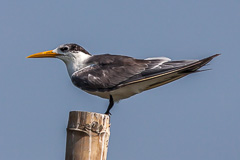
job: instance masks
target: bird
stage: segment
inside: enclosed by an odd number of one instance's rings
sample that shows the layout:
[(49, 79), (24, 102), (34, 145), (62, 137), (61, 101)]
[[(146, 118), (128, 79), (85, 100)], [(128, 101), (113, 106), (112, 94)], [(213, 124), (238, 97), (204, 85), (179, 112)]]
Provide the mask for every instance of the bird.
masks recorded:
[(221, 54), (217, 54), (198, 60), (181, 60), (173, 61), (166, 57), (156, 57), (144, 59), (136, 59), (128, 56), (107, 54), (95, 55), (91, 54), (81, 46), (73, 43), (63, 44), (52, 50), (36, 53), (25, 58), (56, 58), (61, 60), (65, 63), (69, 75), (73, 84), (77, 87), (90, 94), (98, 96), (109, 100), (109, 104), (105, 113), (106, 115), (111, 115), (110, 111), (114, 105), (114, 103), (145, 91), (158, 87), (176, 80), (192, 73), (201, 71), (199, 69), (208, 63), (214, 58)]

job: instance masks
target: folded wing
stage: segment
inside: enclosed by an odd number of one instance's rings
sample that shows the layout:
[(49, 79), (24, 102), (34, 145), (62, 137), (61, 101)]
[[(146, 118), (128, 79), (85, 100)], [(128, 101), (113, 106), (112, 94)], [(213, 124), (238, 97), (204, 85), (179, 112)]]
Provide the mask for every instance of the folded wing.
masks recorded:
[(205, 65), (209, 62), (215, 57), (219, 55), (220, 54), (216, 54), (207, 58), (205, 58), (201, 60), (191, 60), (173, 61), (169, 61), (162, 64), (159, 68), (153, 69), (148, 69), (144, 71), (139, 75), (141, 76), (138, 75), (129, 79), (125, 82), (119, 85), (119, 86), (124, 87), (130, 85), (134, 85), (132, 84), (144, 86), (144, 90), (146, 90), (154, 88), (165, 84), (174, 81), (187, 75), (198, 71), (198, 69)]
[(200, 60), (171, 61), (167, 58), (153, 58), (144, 60), (140, 60), (125, 56), (123, 56), (104, 54), (106, 55), (97, 55), (90, 58), (87, 62), (88, 66), (80, 70), (75, 72), (72, 76), (72, 82), (78, 87), (84, 90), (91, 91), (98, 91), (102, 92), (116, 89), (132, 84), (142, 83), (146, 84), (145, 90), (149, 89), (165, 84), (182, 77), (190, 73), (194, 72), (213, 59), (216, 55)]
[(91, 91), (105, 91), (116, 88), (118, 87), (116, 86), (122, 82), (127, 80), (135, 75), (139, 74), (145, 70), (148, 66), (149, 61), (141, 60), (137, 60), (131, 57), (114, 55), (104, 54), (106, 55), (97, 55), (92, 57), (86, 62), (88, 66), (76, 72), (72, 75), (72, 80), (75, 85), (80, 88), (84, 90)]

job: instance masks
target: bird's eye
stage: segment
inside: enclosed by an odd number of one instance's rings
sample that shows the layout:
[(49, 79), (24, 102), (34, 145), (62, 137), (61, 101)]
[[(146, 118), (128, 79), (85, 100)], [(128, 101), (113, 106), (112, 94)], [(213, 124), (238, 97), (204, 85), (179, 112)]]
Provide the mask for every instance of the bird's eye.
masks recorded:
[(59, 49), (62, 51), (63, 52), (68, 50), (68, 47), (63, 47)]

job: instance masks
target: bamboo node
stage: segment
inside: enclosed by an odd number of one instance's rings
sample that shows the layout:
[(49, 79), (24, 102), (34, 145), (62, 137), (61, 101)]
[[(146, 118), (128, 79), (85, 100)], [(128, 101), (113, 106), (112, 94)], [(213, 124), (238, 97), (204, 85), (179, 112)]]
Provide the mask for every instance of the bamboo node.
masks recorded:
[(94, 122), (88, 124), (80, 125), (80, 124), (79, 122), (77, 128), (76, 126), (68, 127), (67, 130), (76, 131), (84, 132), (85, 133), (90, 136), (89, 132), (90, 133), (91, 133), (96, 136), (101, 134), (104, 133), (108, 133), (105, 128), (103, 131), (104, 126), (103, 128), (103, 125), (98, 125), (100, 124), (96, 121), (92, 121)]

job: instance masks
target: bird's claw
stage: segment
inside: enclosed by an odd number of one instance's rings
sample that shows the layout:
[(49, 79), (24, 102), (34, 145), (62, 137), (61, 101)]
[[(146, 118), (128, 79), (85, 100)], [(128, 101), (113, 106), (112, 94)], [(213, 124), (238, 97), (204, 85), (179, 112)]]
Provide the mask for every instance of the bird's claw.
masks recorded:
[(109, 112), (105, 112), (106, 115), (110, 116), (113, 115)]

